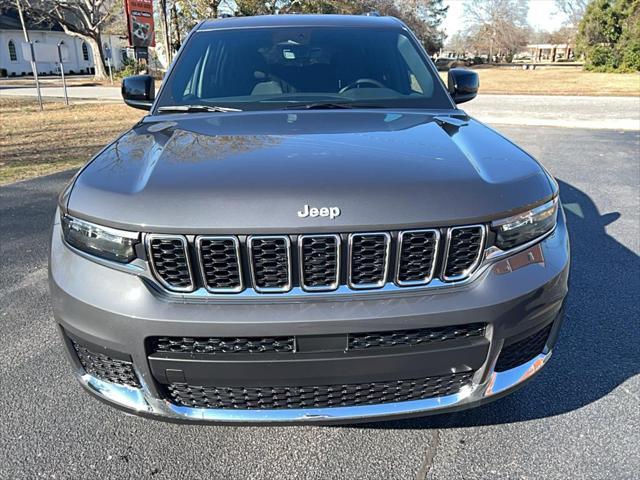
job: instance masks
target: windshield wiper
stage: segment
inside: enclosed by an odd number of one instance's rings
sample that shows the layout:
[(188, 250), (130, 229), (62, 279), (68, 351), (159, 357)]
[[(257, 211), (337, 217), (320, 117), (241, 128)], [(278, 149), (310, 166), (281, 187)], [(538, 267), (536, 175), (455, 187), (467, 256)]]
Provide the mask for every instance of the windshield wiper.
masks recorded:
[(367, 108), (380, 108), (374, 105), (368, 105), (352, 103), (324, 102), (317, 102), (319, 103), (299, 104), (294, 104), (283, 107), (283, 109), (289, 110), (290, 109), (344, 109)]
[(243, 110), (234, 108), (217, 106), (201, 105), (174, 105), (172, 106), (162, 106), (158, 108), (158, 113), (173, 112), (219, 112), (223, 113), (230, 112), (238, 112)]

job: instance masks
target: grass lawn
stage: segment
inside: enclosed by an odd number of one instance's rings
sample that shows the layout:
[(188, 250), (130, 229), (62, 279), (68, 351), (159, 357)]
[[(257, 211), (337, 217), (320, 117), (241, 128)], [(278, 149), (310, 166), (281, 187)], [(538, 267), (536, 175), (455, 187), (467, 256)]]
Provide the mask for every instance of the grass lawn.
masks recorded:
[(61, 100), (46, 101), (43, 112), (39, 112), (34, 99), (0, 97), (0, 169), (0, 184), (4, 184), (80, 166), (90, 159), (92, 155), (123, 131), (132, 126), (145, 112), (117, 103), (85, 103), (65, 107)]
[[(480, 75), (480, 93), (497, 94), (517, 94), (603, 96), (640, 96), (640, 73), (621, 74), (617, 73), (597, 73), (584, 71), (570, 67), (560, 67), (538, 68), (534, 70), (524, 70), (517, 68), (478, 67), (474, 70)], [(447, 72), (439, 72), (446, 84), (447, 78)]]

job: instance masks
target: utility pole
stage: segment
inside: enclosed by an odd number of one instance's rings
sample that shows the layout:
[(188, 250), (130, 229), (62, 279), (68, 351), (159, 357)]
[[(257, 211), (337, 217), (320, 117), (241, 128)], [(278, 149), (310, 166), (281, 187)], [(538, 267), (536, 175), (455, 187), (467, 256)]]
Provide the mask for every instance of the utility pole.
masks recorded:
[(21, 23), (25, 40), (25, 42), (29, 45), (30, 49), (31, 57), (31, 65), (34, 78), (36, 86), (37, 96), (40, 111), (43, 111), (43, 106), (38, 75), (35, 54), (34, 45), (30, 41), (28, 33), (24, 19), (23, 12), (20, 0), (16, 0), (16, 5)]
[(65, 105), (69, 107), (69, 102), (67, 90), (66, 80), (64, 72), (64, 65), (63, 60), (62, 47), (63, 43), (61, 42), (57, 44), (58, 55), (63, 87)]
[(169, 32), (169, 23), (167, 17), (167, 0), (160, 0), (161, 15), (161, 19), (164, 36), (164, 41), (166, 49), (166, 55), (167, 69), (171, 62), (172, 58), (171, 46)]

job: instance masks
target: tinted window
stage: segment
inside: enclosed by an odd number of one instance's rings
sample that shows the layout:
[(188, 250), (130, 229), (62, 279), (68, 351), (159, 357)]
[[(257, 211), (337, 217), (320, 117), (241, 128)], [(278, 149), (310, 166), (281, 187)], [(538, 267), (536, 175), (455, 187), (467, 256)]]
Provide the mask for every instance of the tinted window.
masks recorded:
[(305, 104), (317, 102), (342, 102), (365, 106), (381, 106), (417, 108), (451, 108), (452, 104), (442, 86), (411, 39), (399, 30), (324, 27), (304, 28), (292, 27), (205, 31), (195, 33), (190, 39), (166, 83), (158, 102), (159, 106), (200, 104), (224, 106), (246, 109), (280, 108), (300, 103)]

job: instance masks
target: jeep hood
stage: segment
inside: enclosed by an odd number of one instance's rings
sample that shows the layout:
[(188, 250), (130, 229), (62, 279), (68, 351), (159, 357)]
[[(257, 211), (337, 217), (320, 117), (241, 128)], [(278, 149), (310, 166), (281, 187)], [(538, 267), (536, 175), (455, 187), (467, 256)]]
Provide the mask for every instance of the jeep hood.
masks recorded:
[[(515, 212), (552, 196), (555, 190), (548, 176), (534, 159), (492, 130), (469, 118), (458, 127), (437, 120), (450, 114), (463, 115), (461, 111), (430, 113), (390, 112), (386, 110), (313, 111), (216, 113), (149, 116), (98, 154), (78, 175), (68, 199), (68, 211), (73, 215), (118, 228), (167, 233), (281, 233), (370, 230), (452, 225), (484, 221)], [(323, 216), (300, 218), (296, 213), (305, 207), (340, 207), (341, 215), (333, 219)]]

